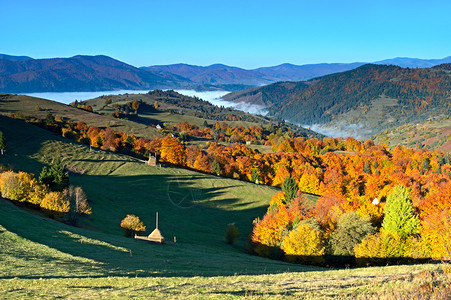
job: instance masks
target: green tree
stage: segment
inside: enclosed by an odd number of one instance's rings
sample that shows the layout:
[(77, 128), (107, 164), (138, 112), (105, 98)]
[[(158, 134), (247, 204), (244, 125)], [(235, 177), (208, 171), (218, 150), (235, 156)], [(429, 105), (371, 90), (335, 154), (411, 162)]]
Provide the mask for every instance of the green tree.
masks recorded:
[(398, 234), (400, 238), (404, 239), (418, 232), (420, 223), (418, 216), (414, 214), (414, 210), (408, 189), (401, 185), (397, 185), (388, 196), (386, 205), (384, 209), (385, 215), (382, 226), (386, 231)]
[(2, 131), (0, 131), (0, 149), (1, 155), (4, 155), (4, 151), (5, 151), (7, 147), (6, 140)]
[(330, 243), (332, 250), (332, 254), (337, 255), (347, 255), (351, 256), (354, 255), (354, 249), (357, 244), (361, 243), (364, 237), (369, 234), (373, 234), (376, 232), (376, 228), (372, 226), (371, 222), (369, 217), (364, 217), (355, 212), (348, 212), (340, 217), (337, 224), (337, 228), (331, 235), (330, 239)]
[(422, 168), (426, 170), (429, 170), (430, 168), (430, 162), (429, 158), (426, 158), (423, 163), (423, 164)]
[(286, 203), (287, 202), (289, 202), (295, 198), (297, 194), (298, 188), (295, 178), (288, 176), (284, 179), (284, 180), (281, 187), (285, 194)]
[(228, 244), (234, 244), (239, 234), (239, 232), (237, 228), (234, 223), (229, 223), (231, 224), (228, 224), (225, 234), (225, 239)]
[(369, 162), (365, 162), (364, 166), (363, 171), (368, 174), (371, 174), (371, 169), (368, 163)]
[(217, 159), (215, 158), (214, 162), (213, 160), (212, 168), (212, 172), (217, 175), (219, 176), (221, 173), (221, 167)]
[(44, 166), (39, 176), (39, 181), (44, 184), (48, 186), (52, 191), (61, 191), (69, 185), (69, 177), (68, 173), (64, 168), (62, 164), (60, 159), (55, 159), (50, 169)]
[(46, 117), (45, 121), (46, 125), (51, 126), (55, 124), (55, 118), (51, 112), (49, 112)]
[(46, 185), (50, 187), (53, 183), (53, 177), (51, 172), (50, 169), (47, 168), (47, 166), (44, 166), (42, 170), (39, 175), (39, 182)]
[(258, 170), (255, 168), (253, 168), (251, 172), (251, 180), (253, 183), (257, 183), (260, 179), (259, 177)]

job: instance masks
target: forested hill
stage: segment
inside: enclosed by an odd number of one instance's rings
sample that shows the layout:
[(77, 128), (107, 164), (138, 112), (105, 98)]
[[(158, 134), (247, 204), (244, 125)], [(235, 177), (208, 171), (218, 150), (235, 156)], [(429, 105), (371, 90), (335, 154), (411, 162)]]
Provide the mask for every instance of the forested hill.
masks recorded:
[(354, 70), (329, 75), (299, 83), (278, 83), (263, 87), (244, 91), (226, 96), (227, 100), (240, 101), (249, 101), (251, 95), (259, 95), (261, 102), (270, 106), (269, 111), (270, 115), (301, 124), (359, 124), (370, 128), (368, 135), (402, 124), (422, 121), (432, 117), (437, 117), (449, 115), (451, 107), (451, 78), (450, 65), (446, 64), (426, 69), (411, 69), (392, 66), (367, 64)]

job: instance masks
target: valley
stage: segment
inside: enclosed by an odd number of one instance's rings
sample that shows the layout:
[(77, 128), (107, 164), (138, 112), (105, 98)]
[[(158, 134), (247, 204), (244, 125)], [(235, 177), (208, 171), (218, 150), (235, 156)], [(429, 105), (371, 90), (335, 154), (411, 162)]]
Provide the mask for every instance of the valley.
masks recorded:
[[(38, 179), (43, 167), (60, 160), (68, 172), (71, 185), (82, 187), (92, 208), (92, 215), (80, 216), (75, 226), (70, 226), (69, 215), (50, 218), (44, 210), (5, 198), (0, 200), (0, 257), (6, 264), (0, 268), (0, 290), (10, 298), (51, 295), (55, 297), (145, 297), (149, 293), (157, 297), (197, 297), (328, 298), (361, 296), (367, 298), (416, 297), (424, 292), (423, 287), (433, 284), (427, 295), (447, 295), (449, 291), (449, 267), (446, 251), (449, 220), (439, 211), (448, 209), (451, 169), (449, 154), (449, 123), (447, 98), (449, 81), (445, 66), (411, 72), (397, 67), (367, 66), (309, 81), (278, 83), (224, 95), (223, 100), (235, 103), (243, 102), (269, 107), (269, 116), (255, 115), (229, 107), (216, 106), (207, 101), (170, 90), (155, 90), (140, 94), (102, 95), (96, 98), (67, 104), (23, 95), (0, 94), (0, 130), (6, 139), (6, 152), (0, 159), (2, 170), (24, 171)], [(386, 231), (383, 218), (390, 213), (385, 208), (399, 186), (407, 187), (419, 231), (399, 240), (397, 232)], [(160, 215), (159, 228), (167, 240), (166, 245), (150, 244), (125, 237), (120, 222), (128, 214), (138, 215), (146, 227), (143, 236), (154, 229), (156, 211)], [(334, 237), (340, 230), (342, 219), (351, 214), (369, 230), (351, 247), (352, 255), (340, 253)], [(321, 121), (321, 125), (304, 128), (271, 116), (303, 116), (305, 122)], [(307, 230), (309, 252), (305, 252), (297, 240), (291, 249), (287, 246), (300, 230)], [(406, 82), (416, 76), (421, 78), (398, 94), (388, 82)], [(224, 236), (231, 223), (238, 229), (238, 238), (229, 244)], [(309, 129), (322, 131), (329, 135), (351, 133), (355, 138), (330, 138)], [(152, 153), (158, 153), (158, 166), (144, 164)], [(366, 246), (384, 240), (386, 246)], [(376, 257), (367, 251), (381, 247)], [(7, 184), (0, 174), (0, 191)], [(421, 92), (411, 92), (415, 86), (424, 87)], [(294, 182), (291, 193), (287, 185), (289, 180)], [(439, 241), (432, 248), (431, 239)], [(401, 265), (377, 267), (391, 263)], [(332, 94), (335, 100), (325, 101)]]
[[(7, 200), (0, 200), (0, 241), (2, 265), (0, 269), (0, 290), (6, 298), (29, 297), (144, 297), (150, 294), (159, 297), (193, 297), (206, 296), (215, 298), (230, 297), (277, 297), (292, 298), (305, 297), (322, 298), (363, 296), (373, 298), (420, 294), (419, 286), (428, 283), (430, 276), (434, 276), (438, 289), (446, 283), (446, 265), (435, 264), (331, 270), (318, 267), (298, 265), (251, 255), (244, 251), (252, 220), (265, 212), (270, 198), (278, 189), (170, 167), (150, 167), (130, 157), (87, 147), (18, 120), (0, 117), (0, 129), (8, 138), (8, 152), (0, 158), (0, 163), (37, 174), (54, 156), (61, 157), (66, 165), (84, 169), (83, 175), (70, 176), (71, 184), (82, 186), (91, 202), (93, 214), (82, 219), (79, 227), (70, 226), (16, 206)], [(160, 229), (169, 241), (166, 245), (147, 244), (122, 236), (119, 221), (127, 213), (134, 213), (140, 216), (150, 231), (153, 227), (155, 210), (160, 213)], [(224, 230), (229, 222), (234, 222), (241, 232), (235, 246), (227, 245), (223, 239)], [(171, 243), (172, 236), (177, 236), (177, 243)]]

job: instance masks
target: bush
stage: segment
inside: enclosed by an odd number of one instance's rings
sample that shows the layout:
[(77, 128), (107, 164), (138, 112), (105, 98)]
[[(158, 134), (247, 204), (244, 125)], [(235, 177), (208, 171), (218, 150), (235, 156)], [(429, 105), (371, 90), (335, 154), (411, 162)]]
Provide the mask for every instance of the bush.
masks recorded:
[(0, 180), (0, 186), (2, 197), (12, 200), (22, 202), (29, 202), (31, 194), (33, 193), (34, 189), (37, 185), (36, 180), (30, 174), (23, 172), (16, 173), (11, 171), (1, 173)]
[(234, 223), (229, 223), (231, 224), (228, 224), (225, 234), (225, 239), (228, 244), (233, 245), (235, 242), (239, 234), (238, 228), (236, 227)]
[(335, 255), (350, 256), (354, 255), (354, 249), (356, 245), (360, 243), (365, 236), (369, 234), (373, 234), (376, 232), (376, 228), (372, 226), (369, 217), (363, 217), (355, 212), (349, 212), (340, 217), (338, 221), (337, 228), (331, 235), (330, 240), (330, 244), (332, 248), (332, 254)]
[(127, 215), (121, 222), (120, 227), (124, 229), (125, 235), (126, 236), (130, 237), (134, 237), (135, 233), (138, 232), (143, 232), (146, 230), (146, 226), (144, 226), (143, 222), (136, 216), (131, 214), (127, 214)]
[(289, 235), (284, 238), (282, 242), (282, 250), (284, 250), (288, 260), (295, 262), (314, 263), (320, 263), (324, 260), (323, 256), (325, 253), (325, 249), (321, 237), (321, 232), (310, 225), (306, 222), (303, 222), (289, 233)]
[(407, 258), (411, 257), (416, 243), (414, 238), (402, 239), (397, 233), (393, 233), (383, 229), (378, 233), (373, 235), (369, 235), (364, 238), (360, 244), (356, 245), (354, 250), (358, 265), (362, 266), (370, 264), (383, 264), (390, 263), (405, 262)]
[(62, 193), (58, 192), (49, 192), (44, 198), (40, 204), (40, 207), (48, 213), (53, 217), (58, 217), (63, 215), (69, 211), (70, 209), (70, 202), (66, 199), (64, 198)]

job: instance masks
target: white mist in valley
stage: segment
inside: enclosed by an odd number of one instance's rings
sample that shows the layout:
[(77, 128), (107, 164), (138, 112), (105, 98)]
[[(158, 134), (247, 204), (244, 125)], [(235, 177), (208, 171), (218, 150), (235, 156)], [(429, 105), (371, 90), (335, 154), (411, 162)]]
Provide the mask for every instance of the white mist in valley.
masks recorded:
[(200, 92), (193, 90), (175, 90), (179, 93), (188, 96), (195, 96), (199, 98), (207, 101), (216, 106), (231, 107), (235, 109), (254, 114), (267, 115), (267, 110), (265, 106), (258, 105), (241, 102), (237, 103), (223, 100), (222, 97), (231, 92), (227, 91), (204, 91)]
[(51, 100), (66, 104), (70, 104), (76, 100), (79, 101), (83, 101), (95, 98), (106, 95), (132, 94), (146, 93), (150, 90), (115, 90), (113, 91), (107, 91), (85, 92), (55, 92), (33, 93), (24, 93), (24, 95), (40, 98)]
[(351, 136), (355, 138), (360, 140), (372, 135), (371, 130), (365, 128), (363, 124), (344, 124), (340, 123), (334, 125), (324, 124), (302, 125), (300, 126), (322, 134), (326, 136), (337, 138), (340, 137), (346, 137)]
[[(84, 101), (102, 96), (128, 94), (130, 95), (135, 94), (141, 94), (148, 93), (150, 90), (116, 90), (112, 91), (81, 92), (57, 92), (35, 93), (24, 93), (24, 95), (51, 100), (66, 104), (69, 104), (75, 101)], [(184, 90), (174, 90), (182, 95), (194, 97), (195, 96), (203, 100), (207, 101), (216, 106), (231, 107), (236, 109), (254, 114), (266, 115), (266, 107), (263, 106), (245, 103), (236, 103), (223, 100), (220, 98), (231, 92), (227, 91), (206, 91)]]

